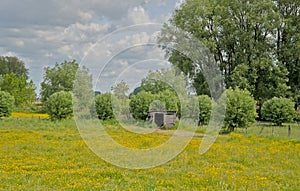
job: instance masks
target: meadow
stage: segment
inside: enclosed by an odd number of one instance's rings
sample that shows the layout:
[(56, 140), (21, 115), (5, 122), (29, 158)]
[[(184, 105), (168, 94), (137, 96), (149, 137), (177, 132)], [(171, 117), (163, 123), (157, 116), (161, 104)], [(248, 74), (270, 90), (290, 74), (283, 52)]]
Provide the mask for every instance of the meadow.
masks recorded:
[[(0, 190), (282, 190), (300, 190), (300, 143), (296, 135), (299, 130), (298, 126), (293, 127), (293, 137), (289, 139), (285, 138), (285, 134), (274, 136), (269, 136), (267, 126), (264, 131), (265, 135), (260, 136), (254, 135), (261, 127), (248, 128), (248, 135), (243, 132), (220, 135), (209, 151), (203, 155), (199, 155), (199, 146), (201, 142), (201, 137), (195, 137), (183, 152), (174, 159), (164, 165), (145, 170), (132, 170), (116, 167), (104, 161), (93, 153), (81, 138), (73, 120), (66, 120), (59, 122), (53, 122), (47, 119), (27, 118), (21, 118), (15, 119), (11, 118), (0, 120)], [(110, 134), (124, 145), (137, 148), (154, 146), (162, 143), (168, 139), (169, 135), (154, 133), (147, 135), (134, 136), (118, 127), (107, 127)], [(281, 132), (285, 132), (284, 127)]]

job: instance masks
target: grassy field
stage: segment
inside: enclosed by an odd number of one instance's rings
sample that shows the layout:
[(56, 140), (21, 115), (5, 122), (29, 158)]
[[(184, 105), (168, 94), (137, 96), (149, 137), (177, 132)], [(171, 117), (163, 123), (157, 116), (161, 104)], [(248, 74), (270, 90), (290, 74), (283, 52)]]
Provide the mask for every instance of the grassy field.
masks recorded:
[[(158, 167), (146, 170), (132, 170), (119, 168), (105, 162), (94, 154), (86, 145), (79, 134), (74, 121), (52, 122), (45, 119), (6, 119), (0, 121), (0, 190), (280, 190), (300, 190), (300, 143), (294, 139), (263, 137), (253, 136), (260, 127), (249, 128), (247, 136), (242, 133), (234, 133), (227, 135), (220, 135), (215, 143), (205, 155), (199, 155), (199, 146), (201, 142), (201, 137), (195, 137), (184, 151), (177, 157), (168, 163)], [(155, 134), (136, 136), (118, 128), (112, 128), (108, 130), (112, 136), (128, 146), (141, 147), (160, 144), (169, 138), (167, 135)], [(293, 129), (294, 137), (298, 131), (296, 125)]]

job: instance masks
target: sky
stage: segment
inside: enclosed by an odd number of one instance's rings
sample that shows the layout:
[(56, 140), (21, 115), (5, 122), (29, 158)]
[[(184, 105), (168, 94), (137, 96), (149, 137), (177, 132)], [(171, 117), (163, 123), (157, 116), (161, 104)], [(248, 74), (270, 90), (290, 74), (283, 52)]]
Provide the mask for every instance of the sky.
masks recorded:
[(94, 78), (94, 89), (102, 91), (108, 91), (112, 85), (122, 80), (128, 80), (131, 89), (137, 86), (138, 81), (150, 70), (167, 67), (169, 63), (165, 62), (164, 52), (156, 47), (156, 38), (162, 24), (168, 20), (174, 11), (182, 2), (182, 0), (69, 0), (1, 0), (0, 13), (0, 55), (5, 56), (15, 56), (23, 60), (26, 66), (29, 70), (29, 77), (33, 80), (37, 87), (37, 93), (39, 93), (45, 67), (52, 67), (57, 63), (61, 63), (65, 60), (70, 61), (74, 59), (81, 65), (89, 68)]

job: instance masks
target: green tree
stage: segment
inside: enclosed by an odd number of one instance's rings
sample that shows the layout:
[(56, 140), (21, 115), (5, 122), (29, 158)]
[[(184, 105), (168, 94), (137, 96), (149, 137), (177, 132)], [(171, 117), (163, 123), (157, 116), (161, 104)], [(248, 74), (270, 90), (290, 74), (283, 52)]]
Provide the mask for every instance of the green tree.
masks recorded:
[(0, 75), (2, 75), (14, 73), (16, 76), (20, 77), (25, 76), (26, 80), (28, 79), (28, 70), (25, 66), (24, 62), (16, 57), (2, 56), (0, 56)]
[(145, 120), (147, 119), (150, 106), (150, 104), (155, 100), (155, 95), (152, 94), (152, 93), (144, 91), (143, 91), (136, 95), (132, 95), (130, 101), (130, 112), (134, 118), (134, 119), (139, 120)]
[(123, 99), (127, 97), (126, 93), (127, 94), (129, 90), (129, 87), (126, 82), (122, 81), (120, 82), (114, 86), (112, 88), (113, 94), (119, 98), (119, 99)]
[[(202, 42), (210, 51), (214, 55), (214, 59), (225, 77), (226, 87), (239, 87), (247, 89), (254, 95), (256, 99), (260, 102), (269, 98), (269, 94), (265, 94), (265, 85), (267, 84), (277, 96), (286, 95), (288, 90), (286, 65), (279, 59), (275, 56), (277, 52), (276, 46), (277, 28), (281, 26), (281, 15), (277, 10), (275, 1), (269, 0), (255, 0), (251, 1), (237, 0), (189, 0), (178, 9), (168, 23), (164, 25), (159, 41), (163, 47), (172, 47), (170, 48), (165, 48), (170, 62), (182, 70), (190, 79), (194, 81), (194, 85), (197, 89), (197, 94), (210, 94), (207, 83), (209, 79), (205, 79), (205, 74), (202, 68), (203, 62), (192, 60), (189, 58), (185, 57), (186, 52), (180, 52), (176, 50), (176, 46), (184, 46), (183, 43), (179, 44), (181, 39), (174, 35), (177, 31), (181, 30), (186, 32), (185, 37), (189, 38), (192, 36)], [(241, 78), (241, 82), (236, 80)], [(237, 68), (240, 65), (244, 66)], [(187, 50), (192, 52), (194, 50)]]
[(205, 95), (200, 95), (199, 97), (198, 95), (199, 107), (199, 123), (202, 124), (208, 124), (208, 121), (209, 123), (212, 107), (212, 100), (209, 96)]
[(122, 81), (113, 86), (112, 89), (113, 93), (112, 98), (112, 105), (115, 116), (119, 121), (122, 120), (128, 121), (130, 118), (130, 112), (129, 105), (130, 101), (127, 95), (128, 91), (129, 91), (129, 87), (126, 82)]
[(56, 65), (52, 68), (49, 67), (45, 68), (45, 73), (43, 78), (43, 82), (41, 84), (41, 98), (44, 103), (52, 94), (53, 94), (57, 92), (64, 91), (72, 91), (74, 82), (76, 76), (77, 70), (78, 72), (79, 67), (78, 63), (74, 60), (70, 62), (64, 61), (64, 62), (60, 64), (56, 63)]
[(165, 90), (170, 89), (169, 85), (164, 82), (159, 80), (159, 76), (161, 76), (163, 75), (161, 71), (150, 71), (146, 78), (142, 79), (141, 85), (141, 89), (147, 92), (151, 92), (152, 94), (156, 94), (160, 92)]
[(187, 89), (186, 88), (186, 80), (185, 78), (179, 70), (174, 67), (175, 68), (168, 69), (164, 69), (156, 71), (150, 71), (148, 75), (143, 79), (142, 80), (141, 85), (141, 89), (147, 92), (151, 92), (153, 94), (157, 94), (160, 92), (167, 90), (171, 91), (178, 94), (182, 94), (186, 93)]
[(115, 118), (112, 106), (112, 94), (108, 93), (104, 93), (106, 94), (101, 94), (96, 96), (95, 99), (95, 107), (97, 115), (100, 120), (104, 120), (113, 119)]
[(176, 94), (172, 91), (168, 89), (167, 89), (163, 91), (161, 91), (155, 95), (155, 99), (160, 101), (165, 107), (166, 110), (171, 111), (176, 111), (177, 114), (179, 112), (180, 102)]
[(252, 96), (251, 96), (250, 92), (246, 90), (234, 89), (228, 89), (226, 92), (226, 112), (224, 121), (225, 125), (225, 127), (229, 129), (230, 131), (234, 131), (235, 128), (243, 128), (248, 127), (251, 123), (255, 122), (255, 118), (257, 117), (256, 108), (256, 102)]
[(235, 69), (232, 76), (233, 81), (232, 84), (233, 88), (238, 87), (241, 89), (247, 89), (254, 97), (257, 101), (259, 106), (260, 106), (267, 100), (272, 98), (276, 96), (286, 96), (289, 89), (287, 85), (288, 80), (287, 76), (288, 72), (284, 65), (280, 63), (273, 65), (271, 60), (261, 59), (263, 60), (258, 60), (254, 61), (251, 67), (247, 65), (243, 64), (238, 65)]
[(274, 123), (279, 126), (280, 126), (285, 122), (292, 122), (293, 120), (296, 116), (296, 112), (294, 108), (295, 103), (289, 99), (285, 98), (279, 98), (275, 97), (265, 102), (264, 103), (262, 106), (262, 116), (265, 120), (270, 121)]
[(0, 82), (0, 87), (2, 90), (7, 92), (11, 94), (15, 99), (15, 105), (18, 107), (26, 107), (32, 105), (32, 104), (35, 100), (36, 96), (35, 90), (36, 88), (32, 80), (28, 82), (26, 77), (24, 76), (20, 76), (19, 78), (16, 74), (12, 73), (9, 73), (11, 74), (5, 74)]
[(60, 120), (70, 118), (73, 114), (72, 95), (70, 92), (61, 91), (55, 93), (50, 96), (45, 104), (45, 109), (46, 111), (49, 115), (52, 120)]
[(90, 74), (88, 69), (84, 67), (78, 69), (74, 82), (73, 89), (73, 103), (74, 115), (82, 119), (90, 118), (95, 112), (93, 107), (94, 105), (94, 101), (95, 93), (93, 90), (92, 79), (92, 75)]
[(4, 91), (0, 91), (0, 120), (3, 117), (8, 117), (10, 116), (14, 106), (14, 97), (12, 96), (8, 93)]
[(280, 25), (277, 26), (276, 30), (277, 34), (276, 38), (276, 57), (279, 61), (285, 65), (288, 71), (288, 77), (289, 79), (288, 84), (291, 88), (291, 92), (294, 99), (299, 106), (300, 102), (298, 102), (296, 98), (300, 91), (300, 53), (299, 49), (300, 45), (300, 34), (299, 30), (300, 26), (300, 1), (296, 0), (273, 0), (276, 7), (276, 12), (280, 13)]

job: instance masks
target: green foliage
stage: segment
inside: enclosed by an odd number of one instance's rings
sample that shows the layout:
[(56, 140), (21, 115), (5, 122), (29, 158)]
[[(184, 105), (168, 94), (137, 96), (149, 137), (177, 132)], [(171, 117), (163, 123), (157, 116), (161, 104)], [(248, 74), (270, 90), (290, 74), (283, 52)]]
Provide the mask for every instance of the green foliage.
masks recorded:
[(0, 82), (0, 89), (9, 93), (15, 98), (15, 105), (18, 107), (24, 107), (31, 106), (32, 104), (35, 100), (36, 96), (35, 91), (36, 87), (32, 81), (27, 82), (27, 78), (23, 75), (19, 77), (15, 74), (13, 73), (9, 73), (11, 74), (5, 74)]
[(95, 107), (97, 115), (100, 120), (106, 120), (113, 119), (115, 118), (114, 113), (112, 107), (112, 94), (108, 93), (104, 93), (106, 94), (101, 94), (96, 96), (95, 99)]
[(83, 67), (78, 69), (75, 80), (74, 81), (73, 92), (72, 90), (73, 96), (73, 103), (74, 115), (79, 118), (90, 118), (92, 113), (92, 115), (93, 115), (95, 111), (93, 111), (95, 92), (93, 90), (92, 80), (92, 76), (87, 68)]
[(149, 92), (148, 92), (143, 91), (136, 95), (132, 95), (130, 101), (130, 112), (135, 119), (140, 120), (145, 120), (147, 119), (150, 105), (155, 99), (155, 95)]
[(237, 88), (238, 89), (228, 89), (226, 92), (226, 112), (224, 121), (225, 125), (225, 127), (229, 129), (230, 131), (234, 131), (235, 128), (243, 128), (248, 127), (251, 123), (255, 122), (255, 118), (257, 117), (256, 108), (256, 102), (248, 90), (241, 90)]
[(165, 82), (159, 80), (159, 76), (164, 75), (157, 71), (150, 71), (147, 77), (143, 79), (142, 78), (141, 86), (142, 90), (146, 91), (147, 92), (151, 92), (152, 94), (156, 94), (167, 89), (171, 89), (170, 88)]
[(60, 120), (70, 118), (73, 114), (72, 95), (70, 92), (61, 91), (53, 94), (48, 98), (46, 103), (45, 104), (45, 109), (46, 111), (49, 115), (52, 120)]
[(3, 117), (8, 117), (10, 116), (14, 106), (14, 100), (15, 102), (13, 95), (12, 97), (9, 93), (2, 91), (0, 91), (0, 120)]
[(275, 10), (280, 14), (280, 18), (281, 24), (277, 28), (277, 44), (276, 42), (277, 54), (278, 60), (285, 65), (288, 71), (288, 77), (289, 79), (288, 84), (291, 88), (292, 96), (296, 96), (299, 94), (300, 84), (300, 80), (299, 76), (300, 72), (300, 53), (299, 49), (300, 45), (300, 35), (299, 31), (300, 25), (300, 15), (299, 11), (300, 7), (300, 0), (275, 0), (276, 8)]
[(125, 83), (127, 82), (122, 81), (121, 82), (117, 84), (113, 87), (112, 86), (113, 94), (116, 95), (119, 99), (123, 99), (127, 97), (126, 95), (129, 90), (129, 86)]
[(199, 107), (199, 122), (202, 124), (208, 124), (208, 121), (209, 123), (212, 107), (212, 100), (209, 96), (205, 95), (200, 95), (199, 97), (198, 95)]
[(6, 56), (7, 57), (1, 56), (0, 57), (0, 77), (1, 75), (10, 74), (14, 74), (18, 77), (24, 76), (26, 79), (27, 81), (28, 77), (28, 70), (25, 66), (24, 62), (16, 57), (12, 57)]
[(276, 124), (277, 125), (282, 125), (282, 123), (287, 122), (291, 122), (296, 116), (296, 112), (294, 108), (295, 104), (294, 102), (289, 99), (285, 98), (279, 98), (275, 97), (265, 102), (264, 103), (262, 106), (262, 111), (261, 109), (262, 115), (262, 116), (265, 120), (270, 121)]
[[(172, 18), (164, 26), (159, 41), (165, 47), (177, 45), (180, 40), (176, 35), (176, 31), (182, 30), (186, 32), (186, 36), (190, 35), (202, 42), (204, 46), (209, 49), (223, 74), (225, 78), (226, 87), (239, 87), (242, 89), (247, 89), (261, 105), (264, 101), (273, 97), (288, 96), (292, 90), (292, 96), (296, 96), (299, 92), (300, 82), (300, 54), (299, 49), (300, 43), (299, 28), (300, 18), (299, 13), (300, 1), (264, 0), (243, 1), (233, 0), (221, 0), (217, 1), (205, 0), (190, 0), (185, 3), (174, 13)], [(204, 62), (196, 62), (186, 57), (183, 53), (171, 48), (165, 48), (171, 63), (179, 68), (193, 81), (198, 94), (209, 94), (207, 82), (201, 70)], [(185, 46), (180, 43), (179, 46)]]
[(167, 89), (167, 90), (162, 91), (155, 95), (156, 98), (155, 99), (160, 101), (161, 102), (162, 102), (166, 109), (166, 110), (170, 111), (174, 111), (179, 112), (180, 102), (176, 94), (172, 91)]
[(148, 116), (148, 112), (151, 111), (174, 111), (179, 112), (180, 103), (178, 98), (174, 92), (168, 89), (166, 89), (166, 90), (158, 92), (157, 94), (153, 94), (150, 92), (143, 91), (136, 95), (132, 95), (130, 101), (130, 111), (135, 119), (140, 120), (146, 120)]
[(49, 67), (45, 68), (45, 72), (43, 81), (41, 84), (41, 98), (44, 103), (52, 94), (53, 94), (57, 92), (64, 91), (72, 91), (73, 87), (74, 79), (75, 81), (76, 74), (79, 68), (79, 66), (74, 59), (73, 61), (69, 62), (65, 61), (59, 65), (59, 64), (55, 63), (57, 64), (52, 68)]
[(125, 120), (126, 122), (131, 119), (129, 104), (130, 103), (130, 99), (127, 98), (122, 96), (121, 98), (115, 95), (112, 95), (112, 106), (116, 119), (120, 121)]
[(186, 93), (186, 80), (185, 78), (180, 71), (174, 67), (175, 68), (168, 69), (164, 69), (157, 71), (150, 71), (148, 75), (143, 79), (142, 80), (141, 85), (141, 89), (147, 92), (151, 92), (153, 94), (157, 94), (160, 92), (167, 90), (171, 91), (178, 94), (182, 94)]
[(274, 65), (271, 60), (263, 59), (254, 61), (251, 67), (244, 64), (238, 65), (235, 69), (232, 76), (233, 81), (232, 84), (233, 87), (238, 87), (241, 89), (247, 89), (254, 97), (256, 101), (257, 99), (259, 106), (265, 101), (274, 97), (278, 97), (287, 95), (287, 92), (289, 88), (286, 84), (288, 80), (287, 76), (288, 72), (286, 68), (281, 63), (277, 63), (277, 65)]

